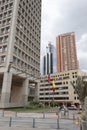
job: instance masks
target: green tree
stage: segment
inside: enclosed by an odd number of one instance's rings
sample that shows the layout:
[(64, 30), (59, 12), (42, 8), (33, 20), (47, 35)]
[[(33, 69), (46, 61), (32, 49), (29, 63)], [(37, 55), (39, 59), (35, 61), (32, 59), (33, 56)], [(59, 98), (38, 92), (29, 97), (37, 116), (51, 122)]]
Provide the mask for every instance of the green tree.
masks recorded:
[(84, 100), (87, 95), (87, 80), (86, 82), (87, 76), (78, 76), (76, 82), (76, 84), (72, 82), (71, 83), (73, 87), (75, 90), (75, 91), (77, 94), (81, 103), (83, 109), (84, 107)]

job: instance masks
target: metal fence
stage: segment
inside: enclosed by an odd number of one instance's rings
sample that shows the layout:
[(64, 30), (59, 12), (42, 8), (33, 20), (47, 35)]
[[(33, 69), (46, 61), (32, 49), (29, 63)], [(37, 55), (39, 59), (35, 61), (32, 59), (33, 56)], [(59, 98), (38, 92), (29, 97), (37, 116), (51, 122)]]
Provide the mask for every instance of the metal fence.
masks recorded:
[[(61, 129), (59, 128), (63, 125), (61, 124), (65, 122), (64, 121), (63, 119), (71, 120), (72, 119), (73, 121), (77, 120), (77, 115), (76, 117), (75, 112), (71, 114), (67, 113), (66, 112), (66, 116), (63, 112), (57, 113), (59, 112), (55, 112), (45, 113), (46, 112), (38, 113), (22, 113), (12, 112), (0, 111), (0, 127), (6, 126), (9, 127), (7, 126), (12, 127), (22, 127), (33, 128), (37, 128), (52, 129)], [(79, 122), (79, 117), (78, 120)]]
[(31, 118), (27, 117), (29, 118), (25, 117), (0, 117), (0, 127), (4, 127), (2, 126), (7, 127), (5, 126), (9, 127), (7, 126), (12, 127), (20, 127), (35, 128), (43, 128), (46, 129), (44, 128), (48, 129), (46, 128), (51, 129), (49, 128), (54, 129), (59, 129), (59, 119), (49, 119), (45, 118), (47, 119), (37, 118)]

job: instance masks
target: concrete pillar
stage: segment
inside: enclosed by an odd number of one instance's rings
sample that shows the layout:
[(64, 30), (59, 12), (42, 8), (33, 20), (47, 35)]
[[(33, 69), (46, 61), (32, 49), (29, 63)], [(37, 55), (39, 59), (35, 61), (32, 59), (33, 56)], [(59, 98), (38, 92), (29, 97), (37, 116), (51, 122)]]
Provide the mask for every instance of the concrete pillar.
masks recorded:
[(39, 90), (40, 82), (37, 82), (35, 85), (35, 99), (39, 100)]
[(11, 88), (12, 78), (12, 73), (5, 72), (4, 74), (3, 81), (2, 89), (1, 96), (1, 101), (4, 105), (4, 103), (9, 103), (10, 101)]
[(29, 82), (28, 78), (24, 80), (22, 86), (23, 88), (22, 93), (23, 97), (22, 95), (22, 100), (24, 103), (26, 105), (28, 101), (28, 86)]
[(30, 94), (30, 82), (28, 85), (28, 97)]
[(9, 36), (9, 41), (8, 46), (7, 57), (8, 61), (7, 59), (7, 66), (6, 66), (8, 70), (8, 67), (9, 63), (12, 59), (13, 61), (13, 51), (14, 45), (15, 41), (14, 43), (15, 38), (16, 26), (15, 28), (16, 25), (15, 24), (17, 20), (17, 16), (18, 12), (17, 14), (20, 0), (14, 0), (14, 5), (12, 15), (13, 13), (12, 17), (13, 16), (11, 20), (11, 28)]

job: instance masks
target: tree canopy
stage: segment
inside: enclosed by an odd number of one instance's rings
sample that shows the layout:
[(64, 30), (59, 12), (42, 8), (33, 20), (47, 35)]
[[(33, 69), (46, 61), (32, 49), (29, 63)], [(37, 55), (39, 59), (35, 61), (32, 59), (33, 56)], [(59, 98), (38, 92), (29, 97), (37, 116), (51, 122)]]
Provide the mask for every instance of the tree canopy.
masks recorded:
[(72, 81), (71, 83), (72, 85), (75, 90), (75, 91), (77, 94), (81, 103), (84, 104), (84, 100), (87, 95), (87, 80), (86, 82), (87, 76), (78, 76), (76, 82), (76, 83), (75, 85)]

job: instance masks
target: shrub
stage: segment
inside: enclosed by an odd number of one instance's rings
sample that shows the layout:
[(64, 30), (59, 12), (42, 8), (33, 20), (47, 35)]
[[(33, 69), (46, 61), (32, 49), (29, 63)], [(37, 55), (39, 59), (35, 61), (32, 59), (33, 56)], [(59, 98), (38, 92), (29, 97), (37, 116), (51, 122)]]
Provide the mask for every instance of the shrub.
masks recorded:
[(83, 112), (81, 114), (81, 119), (85, 121), (86, 119), (86, 114), (87, 113)]

